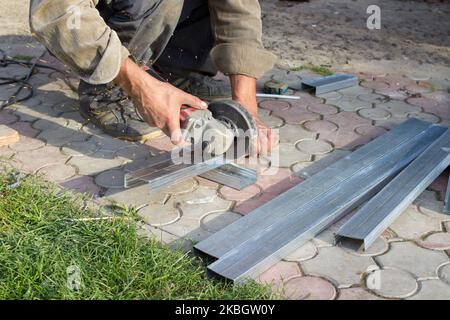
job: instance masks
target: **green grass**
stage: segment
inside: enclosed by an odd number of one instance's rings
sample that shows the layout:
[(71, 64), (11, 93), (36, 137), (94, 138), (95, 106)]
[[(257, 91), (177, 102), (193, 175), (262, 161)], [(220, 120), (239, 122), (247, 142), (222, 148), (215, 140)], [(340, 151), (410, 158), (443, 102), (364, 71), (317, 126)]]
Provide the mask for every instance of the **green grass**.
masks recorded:
[(447, 90), (448, 93), (450, 93), (450, 86)]
[(307, 65), (303, 65), (301, 66), (295, 67), (291, 69), (291, 71), (295, 71), (310, 70), (315, 73), (324, 76), (328, 76), (334, 74), (331, 70), (323, 66)]
[[(118, 215), (117, 219), (91, 221), (79, 221), (84, 217), (91, 217), (99, 214), (98, 209), (83, 209), (83, 199), (68, 192), (64, 192), (38, 177), (26, 177), (17, 188), (8, 188), (14, 182), (10, 174), (0, 173), (0, 299), (221, 299), (262, 299), (273, 298), (268, 287), (251, 282), (243, 286), (237, 286), (218, 280), (208, 280), (205, 276), (205, 264), (198, 259), (181, 251), (172, 250), (156, 241), (137, 236), (137, 218), (133, 210), (117, 210), (112, 212)], [(67, 285), (67, 274), (69, 266), (78, 266), (81, 277), (81, 286), (79, 290), (70, 289)]]

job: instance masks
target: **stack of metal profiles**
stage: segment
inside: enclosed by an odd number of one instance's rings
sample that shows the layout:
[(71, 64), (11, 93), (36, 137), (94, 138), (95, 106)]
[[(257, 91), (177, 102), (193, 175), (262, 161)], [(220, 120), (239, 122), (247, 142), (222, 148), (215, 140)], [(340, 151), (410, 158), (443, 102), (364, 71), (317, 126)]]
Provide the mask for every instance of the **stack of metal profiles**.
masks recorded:
[(311, 177), (196, 245), (195, 250), (217, 260), (208, 266), (209, 272), (236, 282), (241, 282), (248, 278), (255, 278), (263, 271), (312, 238), (349, 212), (357, 208), (369, 199), (371, 204), (364, 205), (356, 215), (343, 226), (341, 230), (351, 230), (344, 235), (352, 238), (354, 230), (359, 232), (361, 220), (372, 219), (369, 224), (363, 223), (366, 227), (364, 231), (377, 230), (369, 235), (375, 237), (410, 203), (450, 164), (450, 159), (446, 148), (450, 148), (450, 132), (447, 128), (415, 119), (411, 119), (355, 151), (345, 156)]

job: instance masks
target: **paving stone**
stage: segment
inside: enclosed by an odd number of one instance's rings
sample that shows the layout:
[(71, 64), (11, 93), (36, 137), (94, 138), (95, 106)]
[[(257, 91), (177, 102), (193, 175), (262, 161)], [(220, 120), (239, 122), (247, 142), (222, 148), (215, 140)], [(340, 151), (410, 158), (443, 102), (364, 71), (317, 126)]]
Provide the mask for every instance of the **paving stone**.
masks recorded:
[(181, 238), (166, 232), (158, 228), (149, 225), (143, 224), (137, 231), (138, 235), (149, 238), (150, 239), (154, 239), (175, 249), (183, 249), (184, 245), (182, 242), (183, 239)]
[(285, 281), (283, 288), (284, 293), (287, 298), (293, 300), (332, 300), (336, 298), (337, 292), (335, 287), (328, 281), (324, 279), (319, 277), (309, 276), (294, 276)]
[(445, 263), (447, 264), (443, 264), (437, 268), (437, 275), (439, 278), (441, 280), (448, 285), (450, 285), (450, 263)]
[(393, 117), (402, 118), (407, 118), (409, 113), (419, 113), (422, 111), (420, 107), (414, 106), (413, 106), (402, 101), (391, 101), (378, 105), (379, 108), (384, 109), (390, 112)]
[(145, 142), (145, 146), (146, 145), (152, 148), (151, 151), (152, 152), (156, 154), (158, 154), (158, 152), (165, 151), (171, 151), (174, 147), (169, 138), (166, 136), (161, 135), (161, 136), (150, 139)]
[(300, 97), (300, 99), (296, 100), (290, 100), (290, 104), (294, 107), (306, 107), (310, 105), (321, 103), (323, 103), (323, 99), (319, 97), (316, 97), (308, 93), (300, 91), (296, 92), (295, 91), (295, 95)]
[(350, 97), (355, 98), (363, 94), (368, 94), (372, 93), (372, 90), (369, 89), (359, 85), (355, 85), (357, 86), (347, 87), (349, 88), (340, 89), (339, 92), (343, 95), (344, 99), (346, 97)]
[(67, 157), (61, 154), (58, 148), (51, 146), (46, 146), (39, 149), (34, 150), (30, 151), (18, 152), (14, 158), (18, 160), (24, 164), (23, 169), (29, 172), (34, 172), (42, 168), (51, 164), (63, 164), (67, 161)]
[(389, 74), (384, 79), (388, 84), (389, 82), (390, 87), (395, 89), (404, 88), (404, 87), (415, 83), (415, 82), (410, 79), (409, 79), (406, 77), (401, 75), (397, 75)]
[(423, 235), (432, 231), (441, 231), (441, 227), (440, 222), (436, 220), (419, 213), (416, 209), (410, 206), (391, 224), (390, 228), (396, 233), (398, 237), (405, 239), (418, 239)]
[(359, 287), (356, 287), (352, 288), (340, 289), (340, 293), (338, 299), (339, 300), (379, 300), (383, 299)]
[(51, 164), (47, 166), (41, 167), (37, 172), (37, 173), (45, 175), (46, 179), (56, 182), (61, 182), (69, 179), (74, 176), (76, 172), (74, 168), (68, 165), (62, 164)]
[(327, 133), (334, 132), (338, 130), (338, 126), (335, 124), (329, 121), (323, 120), (316, 120), (312, 121), (308, 121), (303, 125), (306, 129), (316, 133)]
[(99, 196), (101, 192), (101, 189), (94, 183), (94, 179), (92, 177), (86, 176), (73, 176), (73, 177), (59, 184), (63, 187), (74, 191), (82, 193), (86, 193), (90, 194), (94, 196)]
[(282, 293), (283, 281), (292, 277), (296, 276), (301, 275), (301, 271), (296, 263), (290, 262), (280, 261), (272, 266), (261, 274), (258, 279), (260, 283), (267, 284), (271, 284), (274, 292), (278, 293)]
[(443, 173), (429, 185), (428, 189), (437, 193), (437, 198), (432, 198), (432, 200), (444, 200), (445, 198), (445, 194), (446, 192), (449, 179), (450, 168), (446, 170)]
[(362, 275), (369, 267), (375, 265), (374, 261), (370, 257), (353, 255), (338, 247), (325, 247), (319, 249), (319, 254), (314, 258), (301, 263), (306, 274), (317, 274), (325, 276), (330, 279), (334, 280), (338, 285), (338, 287), (349, 287), (354, 284), (359, 284)]
[(375, 293), (385, 298), (390, 298), (397, 299), (410, 297), (416, 293), (419, 288), (419, 285), (414, 276), (407, 272), (402, 270), (390, 268), (385, 268), (387, 269), (375, 270), (366, 277), (366, 287)]
[(265, 157), (271, 161), (272, 166), (282, 168), (288, 168), (292, 165), (297, 162), (308, 161), (311, 159), (310, 155), (297, 149), (294, 144), (290, 143), (280, 143), (277, 147), (272, 150), (270, 157)]
[(38, 120), (32, 124), (32, 127), (38, 130), (53, 130), (61, 128), (59, 127), (64, 127), (68, 125), (68, 120), (60, 117), (56, 118), (48, 119), (42, 119)]
[[(195, 191), (198, 187), (198, 183), (196, 179), (192, 178), (190, 178), (173, 185), (163, 188), (160, 189), (159, 192), (163, 192), (172, 195), (178, 195), (189, 194)], [(203, 187), (199, 191), (206, 190), (209, 192), (212, 189)]]
[(256, 208), (269, 201), (276, 197), (278, 195), (288, 190), (294, 186), (298, 184), (303, 180), (293, 174), (289, 169), (277, 168), (276, 174), (259, 174), (257, 183), (261, 188), (263, 190), (262, 194), (257, 197), (251, 199), (240, 203), (235, 207), (233, 211), (242, 214), (247, 214)]
[(267, 110), (274, 111), (280, 111), (287, 110), (292, 107), (291, 106), (289, 102), (281, 100), (265, 100), (259, 103), (259, 107)]
[(37, 136), (39, 132), (40, 131), (34, 128), (33, 128), (29, 122), (25, 122), (20, 121), (7, 125), (11, 128), (17, 131), (21, 136), (25, 136), (31, 138), (33, 138)]
[(408, 114), (408, 118), (416, 118), (425, 121), (433, 123), (438, 123), (442, 120), (439, 117), (430, 113), (420, 112), (418, 113), (412, 113)]
[(108, 200), (115, 203), (126, 205), (138, 208), (144, 205), (155, 203), (160, 204), (164, 204), (168, 202), (169, 197), (168, 193), (160, 192), (150, 194), (148, 186), (144, 184), (137, 187), (132, 188), (128, 189), (110, 189), (106, 192), (104, 197)]
[(116, 152), (116, 151), (134, 144), (123, 140), (117, 139), (107, 135), (100, 135), (102, 136), (97, 135), (90, 138), (89, 141), (96, 143), (99, 147), (99, 149), (104, 150), (102, 151)]
[(329, 153), (333, 150), (333, 146), (328, 142), (321, 140), (303, 139), (305, 140), (301, 140), (296, 144), (296, 148), (308, 154), (315, 155), (321, 155)]
[(111, 170), (108, 170), (101, 173), (95, 177), (95, 183), (100, 186), (106, 188), (123, 188), (124, 184), (124, 180), (125, 172), (122, 170), (115, 169)]
[(403, 118), (401, 118), (393, 117), (386, 120), (378, 120), (374, 122), (374, 125), (385, 128), (390, 129), (391, 129), (401, 124), (406, 120)]
[(302, 79), (298, 74), (293, 72), (287, 71), (285, 74), (279, 73), (274, 74), (272, 77), (273, 80), (280, 81), (287, 83), (291, 89), (296, 90), (301, 90), (302, 86)]
[(58, 128), (60, 129), (48, 130), (43, 131), (36, 137), (47, 142), (46, 143), (51, 145), (60, 147), (69, 142), (80, 141), (85, 141), (90, 136), (85, 133), (81, 132), (77, 132), (67, 128)]
[(349, 248), (345, 246), (345, 243), (340, 243), (339, 246), (340, 246), (345, 250), (352, 254), (359, 256), (377, 256), (383, 254), (389, 250), (389, 245), (387, 240), (385, 237), (379, 236), (375, 241), (369, 248), (361, 252), (362, 251), (357, 251), (353, 249)]
[(377, 104), (382, 103), (386, 101), (386, 98), (383, 96), (378, 94), (372, 93), (364, 93), (366, 94), (361, 94), (357, 96), (357, 99), (363, 102), (366, 102), (372, 104)]
[(323, 99), (325, 100), (327, 104), (333, 104), (343, 98), (343, 94), (340, 93), (336, 91), (332, 91), (334, 92), (331, 92), (319, 95), (318, 97)]
[(331, 105), (322, 103), (316, 103), (307, 106), (307, 110), (314, 113), (321, 115), (328, 115), (335, 114), (339, 112), (339, 109)]
[(72, 157), (68, 163), (72, 165), (78, 169), (78, 173), (82, 175), (95, 175), (107, 170), (119, 167), (123, 165), (124, 161), (121, 159), (109, 159), (101, 155), (97, 155), (97, 153), (88, 156), (87, 155), (78, 157)]
[(268, 115), (263, 115), (259, 114), (259, 119), (269, 128), (279, 128), (283, 126), (285, 122), (284, 121), (283, 119), (277, 116), (272, 115), (266, 116)]
[(50, 121), (55, 118), (60, 114), (54, 111), (51, 107), (52, 106), (44, 105), (29, 106), (27, 99), (26, 105), (19, 103), (14, 105), (15, 110), (15, 114), (20, 117), (20, 121), (33, 122), (42, 119), (46, 119)]
[(438, 102), (432, 99), (424, 97), (413, 97), (407, 99), (406, 102), (412, 105), (420, 107), (426, 111), (438, 105)]
[(279, 132), (280, 142), (283, 143), (295, 143), (300, 140), (303, 139), (314, 139), (316, 135), (316, 134), (311, 132), (304, 129), (299, 125), (298, 125), (287, 124), (280, 128), (279, 127)]
[(306, 244), (302, 245), (283, 259), (286, 261), (295, 262), (300, 262), (308, 260), (314, 258), (318, 253), (317, 247), (315, 246), (313, 242), (309, 241)]
[(417, 84), (410, 84), (405, 86), (405, 89), (411, 94), (422, 94), (427, 93), (432, 91), (432, 89), (430, 85), (426, 83), (422, 82), (421, 82)]
[(184, 217), (192, 219), (197, 219), (198, 223), (206, 215), (215, 212), (221, 212), (228, 211), (234, 202), (220, 198), (217, 194), (216, 190), (202, 186), (198, 186), (193, 192), (175, 195), (170, 198), (168, 203), (172, 203), (174, 207), (178, 207), (181, 211)]
[(151, 156), (151, 154), (150, 150), (147, 146), (139, 144), (135, 145), (130, 145), (119, 149), (114, 152), (114, 156), (117, 157), (121, 157), (125, 159), (132, 160), (146, 159), (147, 158)]
[(371, 139), (374, 139), (387, 132), (387, 130), (381, 127), (374, 126), (368, 125), (364, 125), (355, 128), (355, 132), (363, 136), (367, 137)]
[(358, 114), (363, 117), (370, 120), (384, 120), (390, 118), (391, 116), (390, 112), (384, 109), (380, 108), (364, 108), (359, 110), (358, 109)]
[(97, 144), (91, 141), (76, 141), (74, 142), (67, 142), (69, 143), (63, 145), (61, 150), (63, 154), (70, 156), (78, 157), (86, 155), (91, 155), (95, 153), (98, 149), (99, 148)]
[(258, 195), (262, 192), (261, 187), (255, 184), (253, 184), (241, 190), (237, 190), (226, 186), (221, 187), (219, 191), (219, 194), (224, 198), (228, 200), (235, 201), (244, 201), (254, 197)]
[(44, 142), (38, 139), (28, 137), (24, 136), (20, 136), (20, 141), (10, 146), (11, 149), (15, 151), (21, 152), (25, 152), (35, 150), (41, 148), (45, 146)]
[(450, 233), (446, 232), (435, 232), (427, 236), (422, 240), (417, 242), (419, 245), (427, 249), (434, 250), (450, 250)]
[(275, 111), (274, 110), (273, 115), (277, 116), (283, 119), (285, 123), (292, 124), (301, 124), (309, 120), (316, 120), (320, 118), (319, 114), (308, 111), (307, 111), (305, 107), (300, 107), (296, 106), (298, 107), (293, 107), (287, 110), (281, 111)]
[(8, 125), (18, 121), (18, 117), (14, 115), (11, 111), (3, 110), (1, 111), (0, 112), (0, 125)]
[(348, 96), (344, 96), (343, 98), (338, 101), (334, 102), (333, 105), (337, 107), (342, 111), (353, 112), (363, 108), (369, 108), (371, 107), (370, 103), (364, 102), (363, 102), (356, 97)]
[(420, 278), (426, 278), (433, 277), (438, 266), (449, 260), (445, 253), (425, 249), (417, 246), (410, 242), (395, 242), (390, 244), (391, 248), (387, 253), (376, 258), (383, 267), (387, 267), (401, 269), (409, 272)]
[(211, 233), (206, 231), (200, 227), (199, 220), (197, 219), (188, 218), (183, 215), (177, 222), (162, 226), (158, 227), (162, 230), (179, 237), (182, 237), (193, 242), (197, 242), (205, 239), (211, 235)]
[(408, 98), (407, 92), (406, 94), (404, 90), (399, 90), (388, 88), (390, 89), (380, 90), (376, 90), (376, 93), (386, 96), (393, 100), (397, 100), (401, 101), (406, 99), (407, 98)]
[(376, 90), (382, 90), (387, 89), (389, 88), (389, 84), (385, 82), (386, 81), (379, 79), (381, 80), (376, 79), (378, 80), (370, 81), (363, 81), (361, 84), (363, 87)]
[(176, 208), (166, 204), (151, 204), (138, 210), (138, 214), (145, 222), (151, 226), (158, 227), (168, 225), (174, 223), (180, 219), (181, 219), (181, 214), (180, 210)]
[(448, 105), (450, 102), (450, 93), (449, 93), (445, 91), (436, 91), (425, 95), (425, 97), (432, 99), (440, 103)]
[(415, 300), (450, 300), (450, 286), (443, 282), (439, 280), (428, 280), (420, 282), (420, 289), (418, 293), (408, 299)]
[[(436, 221), (440, 221), (449, 220), (450, 216), (446, 214), (443, 213), (444, 207), (444, 203), (443, 201), (431, 200), (424, 200), (426, 199), (417, 202), (417, 208), (418, 212)], [(432, 231), (434, 230), (429, 230)]]
[(222, 229), (228, 225), (236, 221), (243, 216), (242, 215), (229, 211), (225, 212), (216, 212), (208, 214), (201, 219), (200, 224), (201, 228), (209, 232), (214, 233)]

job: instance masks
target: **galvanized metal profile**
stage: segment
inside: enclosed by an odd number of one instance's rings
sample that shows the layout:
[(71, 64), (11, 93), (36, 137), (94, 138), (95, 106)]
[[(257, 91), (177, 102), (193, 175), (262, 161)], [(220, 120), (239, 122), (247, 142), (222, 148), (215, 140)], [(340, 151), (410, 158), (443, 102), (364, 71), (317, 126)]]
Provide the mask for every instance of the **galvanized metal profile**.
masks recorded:
[(274, 199), (204, 240), (198, 243), (194, 247), (197, 251), (215, 258), (219, 258), (255, 236), (262, 233), (268, 228), (278, 223), (286, 217), (298, 211), (300, 207), (305, 207), (320, 200), (326, 192), (337, 189), (340, 184), (358, 174), (364, 172), (391, 157), (393, 153), (411, 146), (422, 137), (430, 126), (430, 123), (415, 119), (411, 119), (376, 139), (318, 173), (297, 186), (285, 192)]
[(337, 149), (332, 152), (328, 154), (320, 160), (316, 161), (311, 165), (296, 172), (296, 175), (304, 179), (310, 178), (316, 174), (320, 172), (334, 163), (348, 155), (351, 154), (351, 151), (343, 150), (339, 150)]
[(255, 183), (257, 179), (257, 175), (255, 170), (250, 169), (237, 165), (233, 163), (229, 163), (218, 168), (199, 175), (204, 178), (218, 183), (232, 188), (237, 190), (241, 190)]
[(356, 76), (349, 74), (337, 74), (333, 75), (324, 77), (305, 80), (302, 83), (302, 89), (317, 95), (323, 94), (329, 92), (338, 90), (349, 87), (356, 86), (358, 83), (358, 79)]
[(417, 158), (374, 197), (369, 201), (348, 221), (339, 229), (336, 236), (341, 240), (350, 240), (362, 249), (367, 249), (398, 216), (450, 165), (450, 130), (444, 130), (445, 132)]
[[(422, 153), (427, 146), (436, 138), (436, 134), (432, 132), (420, 139), (395, 150), (382, 160), (378, 161), (364, 170), (360, 170), (346, 180), (340, 182), (336, 187), (325, 192), (318, 198), (305, 205), (299, 205), (295, 211), (233, 249), (207, 267), (209, 271), (236, 282), (241, 282), (249, 278), (255, 278), (263, 271), (312, 238), (338, 219), (370, 198), (415, 158)], [(268, 210), (275, 214), (276, 211), (269, 207)]]
[(445, 198), (444, 207), (444, 213), (449, 214), (450, 214), (450, 178), (449, 176), (447, 187)]

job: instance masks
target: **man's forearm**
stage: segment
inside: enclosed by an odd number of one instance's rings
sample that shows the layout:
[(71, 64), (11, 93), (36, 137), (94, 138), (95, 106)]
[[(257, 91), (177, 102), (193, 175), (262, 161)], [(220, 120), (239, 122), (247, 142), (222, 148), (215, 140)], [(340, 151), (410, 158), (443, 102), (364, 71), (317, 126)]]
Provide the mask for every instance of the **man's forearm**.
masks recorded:
[(232, 96), (233, 100), (237, 101), (243, 105), (252, 115), (257, 116), (256, 86), (256, 80), (255, 78), (243, 75), (231, 75), (230, 79), (232, 90)]

